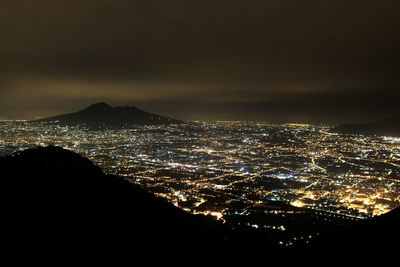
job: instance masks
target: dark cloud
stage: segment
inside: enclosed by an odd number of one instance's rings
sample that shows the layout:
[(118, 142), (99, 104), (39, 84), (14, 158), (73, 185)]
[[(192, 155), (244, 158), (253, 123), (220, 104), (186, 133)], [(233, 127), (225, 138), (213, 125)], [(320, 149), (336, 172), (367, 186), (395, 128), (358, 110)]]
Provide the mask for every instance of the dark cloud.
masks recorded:
[(157, 0), (35, 0), (2, 1), (0, 13), (0, 111), (4, 116), (27, 115), (45, 115), (77, 108), (99, 99), (118, 104), (138, 104), (148, 109), (191, 119), (245, 119), (331, 121), (363, 119), (400, 113), (395, 104), (400, 99), (398, 71), (400, 67), (400, 37), (400, 18), (397, 13), (400, 3), (394, 0), (364, 1), (311, 0), (307, 1), (285, 0)]

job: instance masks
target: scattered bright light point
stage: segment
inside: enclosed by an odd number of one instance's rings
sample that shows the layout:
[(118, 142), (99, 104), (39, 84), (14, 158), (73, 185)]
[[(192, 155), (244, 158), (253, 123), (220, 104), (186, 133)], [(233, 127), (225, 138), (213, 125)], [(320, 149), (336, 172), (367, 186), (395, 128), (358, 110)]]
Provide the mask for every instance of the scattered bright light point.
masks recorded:
[(305, 206), (305, 203), (299, 200), (296, 200), (290, 203), (292, 206), (301, 208)]

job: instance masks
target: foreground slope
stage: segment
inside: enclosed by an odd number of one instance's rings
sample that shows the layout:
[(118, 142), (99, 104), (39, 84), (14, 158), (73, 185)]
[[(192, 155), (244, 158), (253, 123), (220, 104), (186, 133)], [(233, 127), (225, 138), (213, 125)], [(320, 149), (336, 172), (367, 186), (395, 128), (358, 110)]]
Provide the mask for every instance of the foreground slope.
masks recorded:
[[(339, 227), (332, 231), (325, 232), (321, 233), (318, 239), (317, 238), (309, 249), (315, 249), (325, 253), (326, 254), (331, 254), (334, 252), (340, 252), (347, 256), (346, 252), (351, 256), (357, 257), (363, 255), (363, 253), (371, 252), (370, 256), (384, 256), (389, 255), (393, 252), (398, 252), (398, 243), (400, 239), (400, 208), (398, 208), (384, 215), (367, 220), (358, 222), (344, 227)], [(354, 253), (358, 251), (361, 252), (360, 254)]]
[(191, 215), (117, 176), (107, 175), (89, 160), (73, 152), (55, 147), (48, 147), (26, 150), (0, 159), (2, 211), (1, 241), (7, 252), (19, 255), (33, 255), (40, 259), (52, 257), (59, 259), (82, 259), (96, 261), (122, 259), (131, 261), (145, 253), (159, 254), (165, 253), (178, 258), (184, 253), (196, 254), (202, 256), (217, 253), (236, 256), (263, 256), (274, 257), (282, 253), (292, 253), (308, 249), (325, 251), (329, 248), (336, 247), (345, 242), (349, 248), (360, 246), (378, 248), (383, 244), (399, 240), (399, 210), (378, 218), (340, 227), (326, 233), (322, 233), (312, 246), (292, 248), (286, 251), (272, 245), (279, 243), (265, 233), (255, 231), (231, 229), (209, 217)]
[(83, 255), (97, 259), (104, 257), (129, 257), (140, 254), (140, 251), (195, 251), (201, 249), (209, 251), (230, 247), (225, 240), (225, 228), (212, 218), (191, 215), (119, 177), (107, 175), (90, 161), (72, 152), (55, 147), (28, 150), (0, 159), (2, 208), (3, 212), (2, 242), (14, 251), (21, 252), (35, 251), (35, 255), (47, 257), (48, 252), (52, 255), (60, 254), (66, 257), (77, 257)]

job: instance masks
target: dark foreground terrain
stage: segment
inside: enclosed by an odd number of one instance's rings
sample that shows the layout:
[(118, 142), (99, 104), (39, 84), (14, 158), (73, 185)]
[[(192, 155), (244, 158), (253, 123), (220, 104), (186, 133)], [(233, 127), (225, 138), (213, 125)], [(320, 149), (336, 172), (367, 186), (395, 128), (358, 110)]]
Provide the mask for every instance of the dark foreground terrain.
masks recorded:
[(360, 248), (393, 248), (391, 244), (398, 242), (399, 238), (400, 215), (398, 210), (378, 218), (337, 227), (321, 233), (315, 241), (307, 245), (304, 244), (287, 249), (282, 248), (264, 232), (234, 229), (208, 217), (191, 215), (160, 199), (120, 177), (104, 174), (102, 170), (87, 159), (73, 152), (54, 147), (27, 150), (0, 159), (2, 210), (2, 220), (1, 241), (6, 255), (17, 255), (16, 259), (28, 260), (32, 258), (64, 260), (105, 261), (133, 261), (144, 253), (149, 253), (158, 257), (162, 254), (177, 257), (188, 254), (197, 257), (214, 254), (231, 255), (228, 257), (251, 256), (275, 256), (303, 251), (320, 251)]

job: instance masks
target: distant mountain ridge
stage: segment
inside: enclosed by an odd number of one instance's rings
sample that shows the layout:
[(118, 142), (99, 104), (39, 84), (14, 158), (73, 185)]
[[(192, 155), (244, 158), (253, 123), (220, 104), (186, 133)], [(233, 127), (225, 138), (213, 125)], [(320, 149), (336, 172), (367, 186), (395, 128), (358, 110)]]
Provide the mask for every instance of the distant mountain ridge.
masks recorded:
[(347, 134), (359, 134), (368, 135), (389, 136), (393, 136), (397, 137), (400, 136), (400, 115), (399, 117), (395, 117), (375, 122), (358, 124), (348, 124), (340, 125), (334, 128), (332, 132)]
[(94, 128), (111, 127), (115, 127), (119, 128), (124, 127), (129, 127), (137, 125), (158, 125), (179, 124), (183, 123), (182, 121), (169, 118), (144, 111), (134, 106), (126, 107), (113, 107), (103, 102), (94, 104), (78, 112), (54, 116), (55, 117), (46, 118), (35, 121), (38, 122), (52, 122), (64, 125), (83, 125)]

